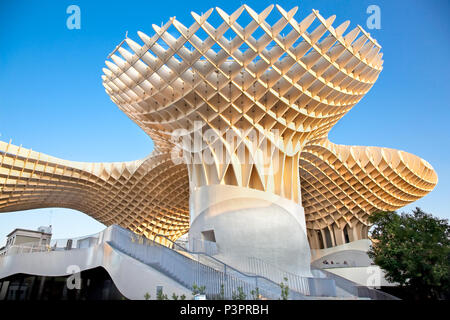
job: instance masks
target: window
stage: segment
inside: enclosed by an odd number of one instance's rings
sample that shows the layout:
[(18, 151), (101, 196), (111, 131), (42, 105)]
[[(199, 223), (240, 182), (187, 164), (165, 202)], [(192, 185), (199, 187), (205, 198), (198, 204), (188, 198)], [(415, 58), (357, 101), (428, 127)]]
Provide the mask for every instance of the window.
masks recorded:
[(216, 242), (216, 240), (214, 230), (207, 230), (202, 232), (202, 239), (208, 241), (212, 242)]

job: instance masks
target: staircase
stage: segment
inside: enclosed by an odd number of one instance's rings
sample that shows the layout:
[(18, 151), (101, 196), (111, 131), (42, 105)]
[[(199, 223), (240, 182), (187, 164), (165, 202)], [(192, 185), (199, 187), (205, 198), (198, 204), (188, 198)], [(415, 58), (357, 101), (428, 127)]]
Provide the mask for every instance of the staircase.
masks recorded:
[[(372, 292), (370, 288), (363, 288), (348, 280), (325, 271), (316, 269), (312, 271), (314, 278), (301, 277), (293, 274), (288, 274), (275, 268), (258, 262), (258, 267), (251, 269), (255, 272), (248, 272), (247, 268), (236, 269), (213, 257), (201, 252), (191, 252), (172, 242), (176, 250), (167, 247), (115, 225), (109, 228), (111, 229), (108, 245), (155, 269), (193, 291), (194, 284), (198, 287), (204, 287), (203, 293), (210, 299), (231, 299), (240, 291), (244, 293), (247, 299), (256, 299), (255, 293), (257, 289), (261, 297), (268, 299), (279, 299), (281, 294), (280, 279), (288, 278), (289, 294), (289, 299), (301, 300), (320, 299), (388, 299), (379, 292)], [(271, 270), (268, 274), (267, 270)]]
[[(111, 230), (110, 239), (107, 243), (112, 247), (157, 270), (173, 279), (187, 288), (193, 289), (194, 284), (200, 287), (204, 286), (206, 295), (208, 299), (232, 299), (233, 295), (238, 293), (239, 289), (243, 291), (247, 298), (252, 298), (252, 292), (258, 288), (260, 294), (264, 297), (270, 299), (279, 299), (281, 291), (279, 285), (268, 279), (262, 277), (246, 275), (219, 261), (215, 261), (214, 267), (200, 262), (200, 258), (195, 260), (183, 254), (117, 226), (113, 226)], [(302, 299), (303, 295), (293, 291), (291, 296), (297, 299)]]

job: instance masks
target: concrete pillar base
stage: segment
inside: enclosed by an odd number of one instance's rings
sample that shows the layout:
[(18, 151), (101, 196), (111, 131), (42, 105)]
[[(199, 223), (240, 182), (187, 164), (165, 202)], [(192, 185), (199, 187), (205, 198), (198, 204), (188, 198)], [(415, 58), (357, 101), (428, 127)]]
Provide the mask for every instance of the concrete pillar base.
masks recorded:
[(307, 238), (303, 206), (274, 194), (253, 189), (226, 185), (211, 185), (193, 189), (190, 200), (191, 224), (189, 234), (189, 240), (191, 248), (198, 239), (215, 241), (217, 246), (217, 253), (222, 260), (241, 269), (247, 269), (249, 258), (255, 257), (258, 261), (263, 261), (280, 269), (302, 276), (311, 276), (310, 269), (310, 249)]

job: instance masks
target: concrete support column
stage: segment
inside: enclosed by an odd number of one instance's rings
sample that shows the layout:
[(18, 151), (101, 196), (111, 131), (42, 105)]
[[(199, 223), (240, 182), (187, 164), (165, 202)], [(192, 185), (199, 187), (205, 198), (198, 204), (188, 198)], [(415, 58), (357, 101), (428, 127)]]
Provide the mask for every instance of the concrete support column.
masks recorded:
[(334, 232), (334, 228), (333, 225), (329, 225), (331, 226), (328, 226), (328, 231), (329, 229), (331, 239), (332, 247), (336, 246), (336, 241)]
[(308, 237), (311, 249), (320, 249), (320, 246), (318, 241), (317, 232), (316, 230), (310, 230), (312, 229), (308, 230)]
[(212, 185), (194, 189), (191, 194), (190, 205), (192, 221), (189, 233), (190, 244), (204, 238), (206, 233), (210, 239), (214, 235), (219, 255), (221, 259), (233, 266), (244, 268), (248, 259), (252, 257), (278, 267), (283, 270), (304, 276), (311, 276), (310, 269), (310, 249), (306, 232), (305, 220), (303, 208), (297, 203), (274, 194), (253, 189), (226, 185)]
[(351, 230), (352, 230), (351, 235), (352, 233), (353, 239), (349, 239), (352, 241), (360, 240), (361, 238), (361, 230), (362, 224), (358, 222), (356, 223), (355, 223)]
[(333, 230), (335, 235), (336, 243), (335, 245), (341, 245), (345, 243), (344, 232), (343, 234), (343, 229), (340, 229), (335, 223), (333, 226)]
[(323, 248), (328, 248), (328, 244), (327, 243), (325, 229), (321, 229), (320, 231), (322, 238)]

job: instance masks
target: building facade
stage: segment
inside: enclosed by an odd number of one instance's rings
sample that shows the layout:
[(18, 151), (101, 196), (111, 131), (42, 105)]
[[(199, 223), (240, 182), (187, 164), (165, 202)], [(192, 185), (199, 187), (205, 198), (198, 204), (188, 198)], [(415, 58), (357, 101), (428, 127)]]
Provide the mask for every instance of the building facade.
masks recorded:
[(39, 246), (46, 246), (50, 245), (52, 234), (52, 230), (51, 226), (47, 227), (39, 227), (38, 230), (32, 230), (17, 228), (8, 234), (5, 246), (0, 249), (0, 256), (6, 255), (11, 248), (15, 246), (17, 247), (24, 246), (30, 246), (30, 247), (34, 245)]

